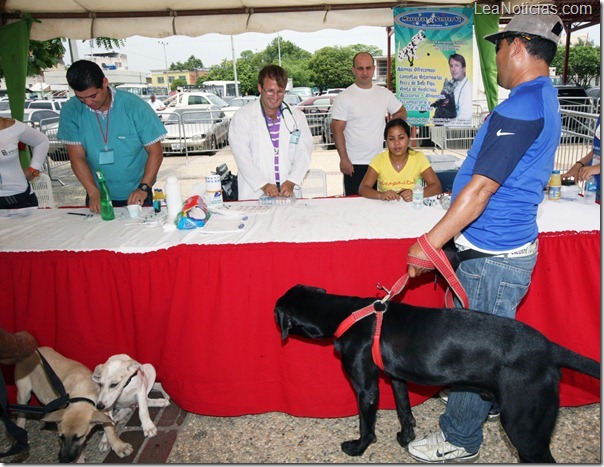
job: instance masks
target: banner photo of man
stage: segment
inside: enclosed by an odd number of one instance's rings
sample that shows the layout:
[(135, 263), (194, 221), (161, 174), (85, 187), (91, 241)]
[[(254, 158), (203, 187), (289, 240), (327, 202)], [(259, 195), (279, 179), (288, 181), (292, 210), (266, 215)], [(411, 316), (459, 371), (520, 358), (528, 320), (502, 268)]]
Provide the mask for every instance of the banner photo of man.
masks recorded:
[(473, 90), (470, 78), (473, 68), (472, 46), (473, 34), (473, 8), (456, 8), (394, 8), (394, 15), (396, 62), (396, 94), (408, 111), (408, 123), (414, 126), (437, 125), (437, 126), (472, 126), (472, 108)]

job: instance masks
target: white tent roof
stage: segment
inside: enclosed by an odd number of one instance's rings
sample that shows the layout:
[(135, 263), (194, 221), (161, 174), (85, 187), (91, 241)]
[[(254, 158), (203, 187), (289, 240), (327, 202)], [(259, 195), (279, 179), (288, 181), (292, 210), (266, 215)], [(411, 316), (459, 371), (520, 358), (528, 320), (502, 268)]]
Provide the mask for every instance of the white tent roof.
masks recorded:
[(31, 39), (44, 40), (60, 37), (83, 40), (98, 37), (125, 38), (136, 35), (151, 37), (166, 37), (174, 35), (200, 36), (208, 33), (235, 34), (246, 32), (270, 33), (285, 30), (308, 32), (325, 29), (348, 29), (360, 26), (393, 26), (392, 8), (401, 5), (409, 6), (467, 4), (473, 0), (421, 0), (413, 2), (389, 2), (365, 0), (100, 0), (5, 0), (4, 11), (0, 14), (10, 20), (16, 20), (22, 12), (28, 12), (41, 21), (32, 24)]

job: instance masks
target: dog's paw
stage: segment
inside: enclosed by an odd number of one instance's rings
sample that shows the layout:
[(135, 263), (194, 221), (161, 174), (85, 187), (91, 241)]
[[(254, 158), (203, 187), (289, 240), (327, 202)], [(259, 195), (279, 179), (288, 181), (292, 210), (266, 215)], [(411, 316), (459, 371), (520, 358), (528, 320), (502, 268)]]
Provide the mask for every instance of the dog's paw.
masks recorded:
[(397, 440), (400, 446), (404, 448), (406, 448), (410, 442), (414, 440), (416, 437), (414, 431), (414, 429), (410, 427), (409, 429), (401, 431), (397, 433)]
[(154, 437), (157, 435), (157, 430), (156, 426), (152, 423), (148, 424), (143, 424), (142, 429), (143, 427), (144, 436), (149, 438)]
[(342, 451), (350, 456), (358, 456), (362, 455), (370, 444), (375, 443), (377, 439), (375, 435), (370, 435), (367, 440), (362, 440), (364, 439), (346, 441), (341, 444)]
[(147, 402), (148, 407), (166, 407), (171, 404), (170, 403), (169, 399), (161, 398), (149, 398), (148, 397)]
[(109, 443), (105, 434), (104, 433), (99, 443), (99, 448), (100, 452), (105, 452), (109, 451), (110, 447), (110, 443)]
[(114, 451), (118, 457), (123, 458), (131, 455), (133, 451), (133, 448), (131, 444), (123, 442), (121, 442), (117, 444), (113, 448)]

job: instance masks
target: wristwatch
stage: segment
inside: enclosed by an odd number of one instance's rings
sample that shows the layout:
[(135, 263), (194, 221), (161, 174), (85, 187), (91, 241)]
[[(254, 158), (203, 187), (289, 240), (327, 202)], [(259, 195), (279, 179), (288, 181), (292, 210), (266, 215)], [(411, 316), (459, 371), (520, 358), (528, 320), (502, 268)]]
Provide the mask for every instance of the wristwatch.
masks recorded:
[(29, 170), (32, 174), (34, 178), (39, 176), (40, 175), (40, 171), (36, 169), (32, 168), (34, 167), (29, 167)]
[(141, 183), (138, 187), (138, 189), (146, 193), (150, 193), (152, 191), (152, 187), (145, 183)]

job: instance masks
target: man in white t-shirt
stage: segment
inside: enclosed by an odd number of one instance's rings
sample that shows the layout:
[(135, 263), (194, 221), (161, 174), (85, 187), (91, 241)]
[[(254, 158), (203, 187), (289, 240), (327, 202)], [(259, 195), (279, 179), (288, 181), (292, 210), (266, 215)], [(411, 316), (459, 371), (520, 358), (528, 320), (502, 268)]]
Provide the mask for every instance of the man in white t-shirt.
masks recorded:
[(149, 104), (156, 112), (162, 111), (166, 109), (166, 107), (163, 103), (162, 101), (156, 99), (156, 98), (155, 94), (151, 94)]
[(385, 88), (378, 86), (374, 86), (372, 80), (375, 69), (373, 56), (365, 51), (354, 55), (352, 72), (355, 77), (355, 82), (336, 97), (331, 111), (332, 115), (332, 127), (334, 140), (340, 159), (340, 169), (344, 176), (344, 195), (356, 195), (361, 182), (373, 157), (383, 150), (384, 138), (383, 134), (387, 117), (407, 119), (407, 112), (405, 108), (392, 92)]

